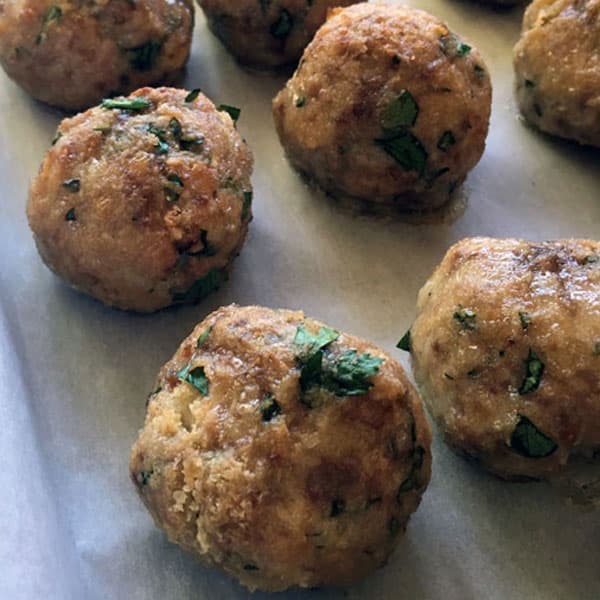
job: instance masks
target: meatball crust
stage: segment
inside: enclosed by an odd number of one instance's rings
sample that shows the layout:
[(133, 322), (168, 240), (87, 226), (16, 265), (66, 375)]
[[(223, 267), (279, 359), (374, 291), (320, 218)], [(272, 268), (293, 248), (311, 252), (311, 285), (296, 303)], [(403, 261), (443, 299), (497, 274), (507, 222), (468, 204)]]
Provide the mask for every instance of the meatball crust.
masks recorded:
[(571, 456), (578, 454), (590, 456), (600, 447), (600, 242), (584, 240), (567, 240), (539, 243), (510, 239), (471, 238), (463, 240), (452, 247), (419, 294), (417, 317), (411, 331), (411, 345), (414, 373), (429, 409), (453, 449), (480, 462), (484, 467), (504, 478), (544, 478), (564, 468)]
[(44, 0), (12, 0), (0, 3), (0, 62), (9, 76), (36, 99), (67, 110), (80, 110), (88, 108), (107, 96), (126, 94), (142, 86), (173, 81), (185, 65), (188, 59), (194, 22), (194, 6), (192, 0)]
[(174, 303), (195, 302), (214, 289), (224, 280), (231, 260), (238, 254), (246, 235), (250, 218), (252, 156), (227, 112), (220, 111), (203, 95), (170, 88), (143, 88), (128, 97), (108, 101), (61, 123), (54, 145), (48, 152), (31, 189), (27, 213), (38, 249), (47, 266), (74, 287), (112, 306), (144, 312), (154, 311)]
[(294, 0), (206, 0), (197, 0), (207, 16), (208, 26), (238, 61), (249, 66), (260, 68), (273, 68), (286, 66), (297, 62), (305, 47), (326, 19), (328, 9), (334, 6), (347, 6), (356, 2), (357, 0)]
[(381, 3), (363, 3), (341, 10), (335, 10), (307, 48), (296, 72), (273, 102), (273, 113), (279, 137), (291, 163), (329, 193), (377, 202), (393, 202), (405, 209), (426, 209), (442, 205), (478, 161), (484, 149), (491, 107), (491, 89), (490, 80), (479, 53), (455, 35), (438, 19), (420, 10)]
[(232, 306), (218, 309), (198, 325), (159, 374), (156, 391), (150, 396), (145, 425), (132, 449), (130, 468), (134, 483), (157, 525), (165, 530), (168, 537), (210, 565), (218, 566), (251, 589), (280, 590), (293, 586), (347, 585), (385, 563), (429, 482), (431, 432), (418, 397), (399, 364), (379, 348), (347, 334), (337, 332), (297, 311)]
[(550, 134), (574, 140), (587, 145), (600, 146), (600, 0), (534, 0), (525, 13), (521, 38), (514, 48), (515, 88), (518, 105), (526, 120), (539, 129)]

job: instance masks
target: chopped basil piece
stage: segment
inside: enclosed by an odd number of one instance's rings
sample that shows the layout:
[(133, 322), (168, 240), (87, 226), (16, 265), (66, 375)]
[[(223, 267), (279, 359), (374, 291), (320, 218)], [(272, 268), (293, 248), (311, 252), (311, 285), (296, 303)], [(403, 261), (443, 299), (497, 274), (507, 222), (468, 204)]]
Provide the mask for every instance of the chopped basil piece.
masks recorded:
[(455, 33), (449, 33), (440, 37), (439, 41), (442, 52), (451, 59), (457, 57), (464, 57), (468, 55), (472, 48), (461, 40)]
[(217, 268), (213, 268), (203, 277), (199, 279), (187, 290), (182, 292), (171, 290), (173, 302), (178, 303), (192, 303), (200, 301), (212, 292), (218, 289), (227, 277), (224, 271)]
[(81, 188), (81, 184), (80, 179), (74, 178), (63, 181), (62, 186), (68, 189), (70, 192), (75, 193), (79, 192)]
[(180, 193), (172, 188), (166, 187), (165, 186), (164, 191), (166, 200), (170, 203), (176, 202), (178, 201), (180, 197)]
[(234, 122), (235, 124), (239, 118), (241, 113), (241, 109), (233, 106), (222, 104), (218, 106), (218, 110), (224, 112), (228, 113)]
[(454, 136), (453, 132), (448, 130), (443, 133), (439, 139), (437, 143), (437, 148), (446, 153), (452, 145), (453, 146), (456, 142), (455, 136)]
[(558, 445), (548, 436), (542, 432), (525, 416), (519, 415), (520, 418), (511, 436), (510, 443), (511, 448), (521, 455), (530, 458), (543, 458), (551, 455), (558, 449)]
[(247, 190), (243, 192), (243, 202), (241, 216), (242, 220), (246, 220), (250, 212), (253, 198), (253, 192)]
[(340, 498), (336, 498), (332, 500), (330, 513), (330, 517), (334, 518), (340, 515), (345, 511), (346, 505), (345, 500)]
[(163, 44), (161, 41), (151, 40), (144, 44), (130, 49), (125, 49), (125, 54), (130, 64), (135, 70), (143, 72), (151, 70), (160, 54)]
[(476, 315), (474, 311), (468, 308), (463, 308), (460, 304), (458, 310), (454, 313), (453, 317), (459, 324), (461, 329), (465, 330), (472, 331), (476, 329)]
[(397, 134), (392, 137), (376, 139), (375, 144), (379, 146), (389, 155), (400, 164), (403, 169), (407, 171), (414, 171), (421, 177), (424, 173), (428, 154), (421, 142), (411, 132), (404, 131)]
[(182, 128), (181, 124), (177, 118), (171, 118), (169, 122), (168, 128), (170, 132), (177, 141), (182, 136)]
[(538, 389), (545, 369), (545, 365), (531, 348), (529, 352), (525, 362), (526, 370), (526, 375), (518, 391), (519, 395), (524, 395), (533, 392)]
[(521, 312), (517, 313), (519, 314), (520, 323), (523, 330), (527, 330), (532, 321), (531, 317), (528, 313), (519, 311)]
[(342, 354), (331, 364), (329, 364), (323, 375), (323, 379), (322, 386), (339, 397), (362, 395), (367, 394), (370, 389), (374, 384), (368, 379), (377, 374), (380, 366), (384, 361), (384, 359), (376, 357), (366, 354), (358, 355), (356, 350), (348, 350)]
[(177, 377), (182, 381), (190, 384), (198, 390), (202, 395), (207, 396), (208, 394), (209, 382), (205, 373), (204, 367), (200, 366), (191, 369), (191, 365), (189, 364), (177, 373)]
[(134, 97), (136, 98), (114, 99), (106, 99), (101, 103), (101, 107), (107, 109), (113, 109), (124, 110), (134, 112), (139, 112), (151, 107), (152, 103), (147, 98), (141, 97)]
[(178, 187), (184, 187), (183, 181), (181, 179), (177, 174), (173, 173), (167, 175), (167, 180), (172, 183)]
[(272, 36), (278, 39), (283, 39), (287, 37), (293, 27), (293, 19), (290, 13), (287, 10), (283, 9), (282, 10), (279, 17), (270, 27), (270, 32)]
[(261, 413), (263, 422), (269, 422), (278, 415), (282, 413), (281, 407), (272, 394), (266, 394), (264, 398), (261, 401), (259, 406)]
[(47, 37), (47, 32), (50, 25), (54, 22), (59, 20), (62, 16), (62, 10), (60, 6), (55, 5), (49, 8), (44, 15), (42, 22), (42, 28), (40, 32), (36, 38), (36, 44), (40, 44), (44, 42)]
[(195, 88), (186, 96), (184, 101), (187, 103), (190, 103), (197, 99), (201, 91), (199, 88)]
[(148, 485), (150, 479), (154, 472), (153, 469), (150, 469), (146, 471), (140, 471), (140, 472), (136, 474), (136, 481), (137, 481), (139, 485), (144, 486)]
[(294, 345), (301, 347), (304, 354), (311, 354), (321, 350), (339, 338), (339, 332), (333, 329), (326, 327), (321, 327), (316, 335), (307, 330), (304, 325), (299, 325), (297, 329), (294, 340)]
[(383, 129), (390, 131), (395, 131), (407, 127), (412, 127), (416, 122), (419, 112), (419, 108), (414, 98), (408, 90), (402, 90), (399, 96), (391, 100), (382, 113), (380, 123)]
[(398, 343), (396, 347), (407, 352), (411, 352), (411, 332), (409, 329)]
[(147, 132), (157, 137), (158, 141), (154, 148), (155, 153), (159, 155), (163, 155), (168, 153), (170, 148), (165, 138), (166, 134), (166, 131), (155, 127), (151, 122), (147, 127)]
[(70, 208), (65, 215), (65, 220), (68, 221), (76, 221), (76, 219), (75, 208)]
[(304, 96), (299, 96), (301, 97), (297, 97), (295, 101), (295, 106), (298, 108), (305, 106), (306, 102), (306, 97)]
[(399, 504), (402, 500), (401, 496), (406, 493), (412, 490), (420, 488), (420, 482), (419, 477), (422, 466), (425, 453), (425, 449), (420, 446), (415, 446), (412, 452), (412, 463), (410, 472), (400, 485), (396, 497)]
[(200, 349), (207, 341), (209, 337), (212, 332), (212, 326), (211, 326), (200, 335), (197, 341), (196, 345), (196, 349)]
[(59, 131), (57, 131), (54, 137), (51, 142), (51, 146), (53, 146), (59, 141), (63, 134)]

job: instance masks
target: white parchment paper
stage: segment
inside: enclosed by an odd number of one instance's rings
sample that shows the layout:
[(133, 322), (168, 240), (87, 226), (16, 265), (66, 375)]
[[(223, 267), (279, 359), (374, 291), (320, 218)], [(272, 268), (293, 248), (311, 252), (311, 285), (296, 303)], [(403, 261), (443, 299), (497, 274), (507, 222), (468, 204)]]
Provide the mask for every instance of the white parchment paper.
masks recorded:
[[(251, 595), (224, 575), (201, 566), (156, 531), (128, 479), (128, 451), (144, 418), (144, 402), (158, 370), (197, 321), (219, 305), (231, 302), (297, 308), (338, 328), (372, 340), (408, 363), (394, 345), (413, 320), (416, 293), (450, 244), (468, 235), (516, 236), (540, 240), (569, 236), (599, 238), (600, 232), (600, 152), (545, 137), (528, 129), (519, 121), (512, 96), (511, 49), (518, 37), (522, 8), (504, 11), (456, 0), (424, 0), (418, 6), (437, 15), (483, 52), (495, 86), (492, 125), (485, 156), (466, 182), (468, 205), (463, 216), (452, 223), (418, 225), (355, 215), (307, 188), (284, 160), (271, 120), (270, 101), (285, 79), (242, 71), (207, 30), (199, 14), (186, 87), (201, 87), (213, 100), (243, 107), (239, 127), (255, 153), (255, 217), (248, 241), (227, 285), (201, 304), (142, 317), (113, 311), (64, 287), (40, 262), (26, 224), (25, 207), (28, 188), (62, 115), (31, 100), (0, 73), (0, 560), (0, 600), (137, 599), (243, 599)], [(555, 488), (545, 484), (507, 484), (484, 474), (448, 452), (437, 439), (432, 482), (389, 566), (349, 590), (293, 591), (280, 597), (288, 599), (582, 599), (600, 599), (600, 513), (569, 506)]]

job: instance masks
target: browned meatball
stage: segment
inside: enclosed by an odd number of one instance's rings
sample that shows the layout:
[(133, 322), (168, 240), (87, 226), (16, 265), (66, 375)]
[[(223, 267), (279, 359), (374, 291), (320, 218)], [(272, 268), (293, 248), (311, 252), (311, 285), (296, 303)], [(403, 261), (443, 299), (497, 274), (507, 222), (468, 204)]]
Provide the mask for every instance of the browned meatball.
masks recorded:
[(329, 8), (336, 6), (348, 6), (358, 0), (198, 0), (206, 15), (208, 24), (211, 30), (240, 62), (253, 67), (268, 68), (284, 66), (298, 61), (305, 47), (325, 20)]
[(516, 95), (519, 106), (526, 120), (546, 133), (575, 140), (581, 143), (600, 147), (600, 0), (534, 0), (524, 15), (522, 35), (514, 50), (514, 65), (516, 76)]
[(489, 77), (479, 53), (453, 33), (437, 18), (419, 10), (380, 3), (363, 3), (335, 12), (307, 48), (296, 72), (273, 102), (274, 117), (281, 142), (292, 164), (331, 194), (354, 197), (374, 202), (393, 202), (405, 209), (427, 209), (443, 204), (478, 161), (484, 149), (491, 107), (491, 87)]
[(73, 110), (85, 109), (97, 103), (104, 97), (133, 91), (141, 86), (172, 81), (185, 65), (189, 55), (194, 19), (194, 6), (191, 0), (43, 0), (0, 1), (0, 62), (9, 76), (35, 98), (64, 109)]
[(600, 242), (573, 240), (539, 243), (508, 239), (472, 238), (454, 245), (419, 294), (417, 318), (411, 330), (411, 347), (415, 377), (431, 412), (452, 448), (479, 461), (484, 467), (505, 478), (525, 477), (543, 478), (562, 469), (574, 454), (591, 455), (600, 448)]
[(340, 585), (355, 581), (383, 564), (394, 548), (430, 479), (430, 430), (419, 399), (399, 364), (375, 345), (329, 328), (297, 311), (230, 306), (214, 312), (196, 327), (159, 374), (156, 391), (150, 396), (145, 425), (133, 447), (130, 466), (132, 479), (157, 525), (165, 530), (169, 538), (211, 565), (218, 566), (251, 589), (282, 590), (290, 586)]
[(154, 311), (174, 303), (197, 301), (220, 285), (231, 261), (243, 244), (250, 219), (252, 155), (236, 130), (229, 114), (219, 110), (202, 94), (169, 88), (144, 88), (127, 97), (111, 100), (61, 123), (54, 146), (50, 149), (32, 186), (27, 212), (39, 252), (48, 266), (74, 287), (118, 308), (142, 311)]

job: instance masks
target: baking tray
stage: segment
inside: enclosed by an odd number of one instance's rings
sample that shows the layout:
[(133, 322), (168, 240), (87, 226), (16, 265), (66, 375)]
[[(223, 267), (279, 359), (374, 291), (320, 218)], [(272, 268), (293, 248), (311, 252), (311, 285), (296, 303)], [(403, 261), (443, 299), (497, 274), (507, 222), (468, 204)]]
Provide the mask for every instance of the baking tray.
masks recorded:
[[(493, 115), (487, 150), (465, 185), (466, 208), (457, 219), (416, 225), (389, 218), (357, 215), (308, 188), (285, 161), (271, 121), (270, 100), (286, 79), (242, 70), (209, 33), (199, 13), (185, 86), (202, 88), (213, 100), (243, 107), (239, 128), (255, 152), (255, 216), (247, 243), (226, 286), (200, 304), (142, 317), (115, 311), (68, 289), (44, 267), (38, 257), (25, 218), (27, 190), (62, 115), (33, 101), (0, 73), (0, 417), (3, 423), (0, 438), (0, 599), (61, 599), (242, 599), (251, 595), (229, 578), (194, 561), (154, 527), (128, 479), (128, 451), (144, 418), (144, 403), (156, 373), (197, 321), (220, 305), (232, 302), (297, 308), (340, 329), (368, 338), (408, 363), (394, 345), (414, 319), (416, 292), (453, 242), (470, 235), (513, 236), (539, 240), (572, 236), (598, 238), (600, 231), (600, 152), (540, 135), (521, 123), (512, 96), (511, 49), (518, 37), (522, 8), (500, 11), (474, 3), (445, 0), (424, 0), (418, 6), (437, 15), (482, 51), (494, 83)], [(289, 591), (281, 599), (566, 599), (598, 599), (600, 595), (600, 513), (569, 505), (563, 494), (547, 484), (510, 484), (492, 478), (454, 456), (436, 438), (432, 482), (388, 566), (349, 590)], [(252, 598), (272, 598), (258, 592)]]

